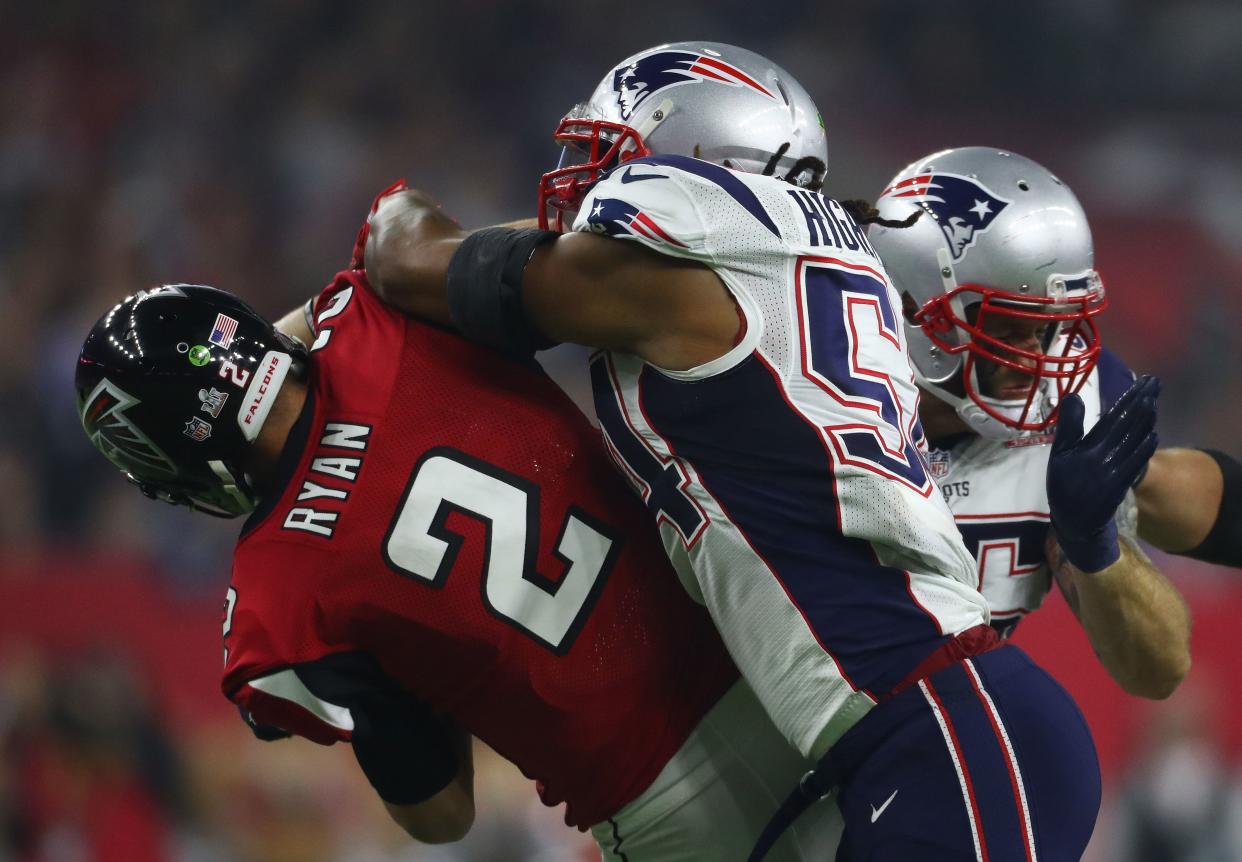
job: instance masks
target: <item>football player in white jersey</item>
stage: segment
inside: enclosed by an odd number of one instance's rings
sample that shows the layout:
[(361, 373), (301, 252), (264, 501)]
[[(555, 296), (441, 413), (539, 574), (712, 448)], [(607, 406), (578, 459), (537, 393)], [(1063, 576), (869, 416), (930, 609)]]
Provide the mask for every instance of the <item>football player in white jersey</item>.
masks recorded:
[[(1127, 693), (1154, 698), (1168, 697), (1190, 669), (1189, 616), (1180, 596), (1134, 542), (1135, 532), (1165, 549), (1199, 554), (1221, 511), (1228, 522), (1230, 505), (1221, 503), (1222, 476), (1238, 474), (1237, 465), (1221, 454), (1185, 449), (1159, 450), (1132, 493), (1109, 477), (1107, 462), (1075, 452), (1069, 445), (1116, 403), (1135, 378), (1118, 357), (1101, 347), (1093, 318), (1107, 305), (1103, 285), (1094, 268), (1092, 240), (1086, 216), (1072, 192), (1045, 168), (1022, 156), (984, 146), (936, 152), (905, 167), (883, 192), (877, 206), (889, 218), (923, 215), (909, 230), (874, 227), (869, 235), (904, 298), (907, 336), (916, 377), (923, 394), (919, 411), (929, 443), (929, 463), (977, 564), (978, 585), (990, 603), (993, 625), (1005, 635), (1042, 602), (1055, 576), (1104, 666)], [(1093, 518), (1105, 531), (1084, 544), (1081, 525)], [(1059, 413), (1063, 415), (1056, 441), (1051, 432)], [(1110, 515), (1121, 502), (1115, 529)]]
[[(556, 131), (566, 156), (541, 184), (542, 223), (572, 221), (572, 233), (498, 228), (467, 234), (418, 192), (393, 195), (377, 208), (366, 254), (370, 282), (390, 302), (506, 352), (522, 354), (563, 340), (600, 348), (590, 365), (597, 412), (614, 460), (659, 521), (666, 548), (688, 590), (706, 604), (744, 676), (790, 742), (821, 765), (802, 793), (833, 789), (845, 823), (842, 845), (850, 859), (1077, 859), (1091, 833), (1100, 796), (1098, 765), (1086, 723), (1063, 690), (1014, 646), (998, 646), (971, 559), (926, 465), (899, 297), (854, 214), (818, 191), (828, 161), (821, 120), (799, 84), (768, 60), (732, 46), (683, 42), (643, 51), (614, 68)], [(1120, 461), (1138, 473), (1154, 422), (1154, 395), (1139, 388), (1120, 424)], [(615, 820), (626, 851), (661, 858), (649, 835), (659, 804), (641, 797)]]

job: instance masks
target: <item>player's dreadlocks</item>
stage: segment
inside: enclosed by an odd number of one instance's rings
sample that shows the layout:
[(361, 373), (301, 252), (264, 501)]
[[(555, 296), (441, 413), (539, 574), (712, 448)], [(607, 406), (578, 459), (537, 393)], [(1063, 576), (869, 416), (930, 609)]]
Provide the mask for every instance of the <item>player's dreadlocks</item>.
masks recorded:
[[(805, 172), (810, 172), (810, 178), (804, 187), (811, 191), (819, 192), (822, 188), (826, 172), (826, 164), (816, 156), (804, 156), (797, 161), (786, 175), (782, 179), (792, 184), (796, 184), (799, 177)], [(771, 157), (762, 172), (763, 176), (774, 176), (778, 162), (792, 145), (786, 141)]]
[[(859, 199), (838, 201), (841, 206), (859, 225), (874, 224), (890, 228), (906, 228), (912, 226), (922, 214), (922, 210), (917, 210), (905, 219), (898, 220), (883, 218), (872, 202)], [(788, 173), (782, 179), (790, 183), (795, 183), (802, 173), (809, 170), (812, 177), (805, 187), (811, 191), (817, 192), (821, 191), (826, 173), (826, 166), (823, 161), (814, 156), (805, 156), (797, 161)], [(790, 142), (785, 142), (770, 158), (762, 173), (766, 176), (774, 176), (778, 162), (790, 147)]]
[(883, 227), (900, 229), (910, 227), (922, 216), (923, 212), (920, 208), (904, 219), (889, 219), (881, 216), (873, 203), (860, 199), (838, 201), (842, 207), (853, 217), (858, 224), (877, 224)]

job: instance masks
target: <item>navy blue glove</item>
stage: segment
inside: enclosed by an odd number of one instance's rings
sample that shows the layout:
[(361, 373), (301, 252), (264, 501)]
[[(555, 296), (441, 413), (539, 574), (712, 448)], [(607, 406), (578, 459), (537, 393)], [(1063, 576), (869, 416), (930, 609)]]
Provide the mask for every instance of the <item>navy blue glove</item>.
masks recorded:
[(1055, 535), (1067, 559), (1082, 572), (1098, 572), (1113, 564), (1121, 556), (1114, 514), (1132, 485), (1137, 481), (1158, 445), (1155, 423), (1160, 379), (1146, 375), (1134, 383), (1084, 437), (1082, 432), (1084, 407), (1078, 395), (1069, 395), (1062, 401), (1046, 477), (1048, 501)]

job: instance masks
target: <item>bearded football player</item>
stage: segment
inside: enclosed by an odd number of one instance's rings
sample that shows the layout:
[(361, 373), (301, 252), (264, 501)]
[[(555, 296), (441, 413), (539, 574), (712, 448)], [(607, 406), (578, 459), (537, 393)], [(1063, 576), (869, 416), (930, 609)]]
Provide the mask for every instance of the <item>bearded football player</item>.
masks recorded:
[(1242, 558), (1230, 551), (1232, 493), (1225, 489), (1225, 477), (1239, 474), (1238, 464), (1224, 454), (1174, 448), (1156, 451), (1145, 472), (1108, 458), (1109, 423), (1097, 424), (1102, 416), (1131, 409), (1126, 392), (1157, 391), (1154, 380), (1134, 386), (1134, 375), (1116, 355), (1101, 346), (1096, 320), (1109, 301), (1094, 262), (1091, 233), (1083, 209), (1068, 187), (1044, 167), (1017, 154), (983, 146), (940, 151), (912, 163), (893, 179), (878, 204), (888, 218), (922, 217), (905, 231), (876, 226), (869, 235), (903, 294), (905, 323), (916, 379), (923, 392), (920, 414), (929, 442), (929, 462), (977, 564), (978, 582), (992, 609), (992, 624), (1005, 635), (1041, 603), (1055, 577), (1106, 669), (1128, 693), (1155, 698), (1169, 696), (1190, 668), (1189, 617), (1180, 596), (1133, 540), (1139, 535), (1168, 550), (1240, 565)]

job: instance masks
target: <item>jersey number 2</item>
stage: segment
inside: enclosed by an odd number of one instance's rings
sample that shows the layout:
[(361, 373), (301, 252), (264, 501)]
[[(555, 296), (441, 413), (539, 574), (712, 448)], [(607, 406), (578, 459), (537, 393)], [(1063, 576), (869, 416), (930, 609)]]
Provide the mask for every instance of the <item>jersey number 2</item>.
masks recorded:
[(384, 539), (383, 554), (388, 565), (402, 575), (441, 586), (452, 570), (464, 538), (446, 528), (447, 515), (455, 511), (482, 522), (487, 529), (482, 578), (482, 599), (489, 612), (516, 627), (558, 654), (567, 653), (605, 582), (620, 547), (604, 525), (580, 509), (571, 506), (559, 531), (553, 554), (567, 566), (558, 581), (547, 577), (535, 569), (540, 533), (539, 486), (453, 449), (439, 448), (427, 452), (416, 465), (400, 505)]

